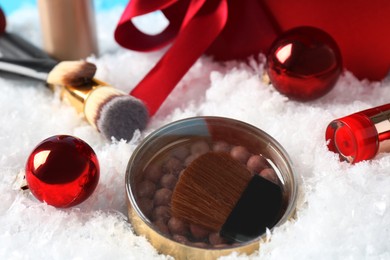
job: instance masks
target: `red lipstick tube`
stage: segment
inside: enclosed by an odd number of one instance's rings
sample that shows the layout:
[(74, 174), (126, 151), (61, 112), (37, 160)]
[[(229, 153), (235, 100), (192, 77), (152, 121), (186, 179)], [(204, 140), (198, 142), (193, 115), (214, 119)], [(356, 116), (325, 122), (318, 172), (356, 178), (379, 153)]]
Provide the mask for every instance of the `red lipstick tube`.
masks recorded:
[(326, 130), (326, 139), (329, 150), (340, 154), (340, 159), (353, 163), (371, 159), (380, 152), (390, 152), (390, 104), (384, 105), (358, 112), (332, 121), (328, 126)]

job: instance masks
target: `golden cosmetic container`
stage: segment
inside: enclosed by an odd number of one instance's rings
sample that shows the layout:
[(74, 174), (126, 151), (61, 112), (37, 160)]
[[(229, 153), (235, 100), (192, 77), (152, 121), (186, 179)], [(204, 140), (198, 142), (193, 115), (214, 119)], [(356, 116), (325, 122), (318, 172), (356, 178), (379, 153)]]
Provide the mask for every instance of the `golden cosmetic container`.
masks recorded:
[(132, 154), (127, 167), (125, 181), (127, 195), (128, 213), (129, 220), (137, 234), (145, 236), (160, 253), (170, 255), (178, 259), (214, 259), (234, 252), (250, 254), (261, 248), (261, 243), (267, 240), (265, 233), (255, 239), (245, 242), (234, 243), (220, 247), (216, 246), (202, 247), (192, 243), (181, 243), (174, 239), (171, 234), (167, 234), (159, 229), (145, 211), (142, 204), (143, 198), (139, 196), (140, 183), (142, 182), (149, 167), (155, 167), (165, 156), (190, 145), (193, 141), (201, 139), (208, 142), (221, 141), (231, 144), (245, 146), (253, 154), (260, 154), (265, 157), (276, 173), (283, 192), (283, 209), (276, 223), (270, 230), (281, 225), (294, 216), (298, 191), (297, 179), (290, 160), (286, 152), (277, 141), (263, 131), (243, 122), (223, 117), (206, 117), (202, 116), (180, 120), (166, 125), (147, 136)]

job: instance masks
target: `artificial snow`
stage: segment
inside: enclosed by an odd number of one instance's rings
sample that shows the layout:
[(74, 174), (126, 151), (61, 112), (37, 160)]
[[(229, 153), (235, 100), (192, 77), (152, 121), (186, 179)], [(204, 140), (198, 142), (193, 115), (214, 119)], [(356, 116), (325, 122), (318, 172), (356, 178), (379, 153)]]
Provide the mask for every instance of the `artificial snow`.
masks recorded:
[[(249, 256), (234, 253), (221, 259), (390, 259), (390, 154), (379, 154), (375, 159), (353, 165), (339, 161), (336, 155), (327, 150), (324, 137), (326, 127), (331, 120), (368, 108), (390, 102), (390, 81), (386, 79), (378, 83), (357, 80), (351, 73), (345, 72), (333, 90), (321, 99), (307, 103), (294, 102), (283, 96), (262, 81), (264, 58), (260, 55), (241, 62), (214, 63), (210, 57), (201, 57), (178, 85), (145, 131), (139, 133), (129, 142), (118, 140), (106, 141), (72, 108), (40, 83), (27, 80), (0, 79), (0, 195), (0, 259), (170, 259), (169, 256), (160, 255), (147, 241), (144, 237), (134, 234), (126, 216), (127, 210), (124, 177), (128, 160), (137, 145), (152, 131), (175, 120), (193, 116), (209, 115), (229, 117), (247, 122), (265, 131), (279, 141), (291, 157), (299, 182), (299, 198), (295, 218), (275, 229), (258, 251)], [(71, 209), (57, 209), (36, 200), (29, 192), (14, 188), (17, 177), (24, 173), (25, 162), (32, 149), (42, 140), (57, 134), (67, 134), (79, 137), (91, 145), (97, 154), (101, 167), (101, 177), (97, 189), (87, 201)], [(138, 53), (123, 49), (113, 41), (113, 31), (123, 9), (118, 8), (96, 14), (100, 49), (100, 57), (90, 57), (98, 66), (97, 77), (128, 93), (152, 67), (165, 51)], [(26, 8), (8, 17), (8, 31), (18, 33), (40, 46), (41, 37), (37, 10)]]

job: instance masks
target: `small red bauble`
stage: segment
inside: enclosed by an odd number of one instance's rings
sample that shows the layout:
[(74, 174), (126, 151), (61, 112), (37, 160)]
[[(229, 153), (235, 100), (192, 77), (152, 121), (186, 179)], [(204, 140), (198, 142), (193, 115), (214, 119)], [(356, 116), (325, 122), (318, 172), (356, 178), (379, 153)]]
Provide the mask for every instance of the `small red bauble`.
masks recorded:
[(30, 155), (27, 161), (25, 174), (28, 187), (32, 193), (37, 199), (55, 207), (64, 208), (74, 206), (84, 201), (92, 194), (96, 187), (100, 176), (98, 159), (95, 153), (91, 147), (81, 139), (72, 136), (64, 135), (57, 135), (46, 139), (37, 145)]
[(339, 77), (342, 71), (342, 60), (339, 48), (330, 35), (319, 29), (312, 27), (297, 27), (284, 33), (273, 43), (267, 56), (267, 63), (266, 70), (273, 86), (281, 93), (292, 99), (302, 101), (308, 101), (316, 99), (326, 94), (333, 88)]
[(6, 21), (5, 16), (2, 10), (1, 9), (0, 7), (0, 35), (5, 32), (6, 25)]

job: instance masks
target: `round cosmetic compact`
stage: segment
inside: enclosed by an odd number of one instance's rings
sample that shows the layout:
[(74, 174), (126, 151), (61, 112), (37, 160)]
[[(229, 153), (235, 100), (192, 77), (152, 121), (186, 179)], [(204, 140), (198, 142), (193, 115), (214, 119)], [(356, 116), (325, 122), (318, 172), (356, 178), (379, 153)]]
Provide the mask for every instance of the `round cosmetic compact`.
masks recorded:
[(129, 220), (137, 234), (145, 236), (160, 253), (173, 256), (178, 259), (214, 259), (220, 256), (229, 254), (235, 251), (249, 254), (259, 249), (260, 242), (265, 240), (266, 232), (284, 223), (294, 215), (296, 205), (298, 184), (289, 156), (279, 143), (262, 130), (243, 122), (223, 117), (202, 117), (184, 119), (168, 124), (148, 135), (135, 150), (129, 161), (126, 173), (126, 185)]

